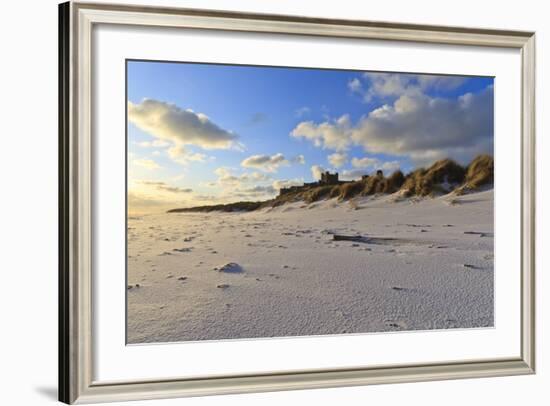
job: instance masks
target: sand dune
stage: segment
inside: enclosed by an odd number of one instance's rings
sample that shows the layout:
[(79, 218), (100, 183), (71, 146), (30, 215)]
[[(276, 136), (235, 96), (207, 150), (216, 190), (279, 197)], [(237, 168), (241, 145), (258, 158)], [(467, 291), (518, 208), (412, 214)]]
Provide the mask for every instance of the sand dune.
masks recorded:
[(132, 217), (128, 221), (128, 342), (133, 343), (375, 332), (426, 329), (485, 327), (493, 325), (493, 190), (488, 190), (465, 195), (395, 200), (392, 195), (361, 197), (345, 203), (333, 199), (318, 201), (309, 205), (299, 202), (247, 212), (174, 213)]

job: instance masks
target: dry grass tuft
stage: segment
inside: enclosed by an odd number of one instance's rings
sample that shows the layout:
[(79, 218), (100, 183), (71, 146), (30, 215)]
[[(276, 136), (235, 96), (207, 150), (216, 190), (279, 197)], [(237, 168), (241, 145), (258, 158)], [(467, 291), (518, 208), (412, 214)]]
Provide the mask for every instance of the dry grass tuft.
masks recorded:
[(347, 183), (343, 184), (338, 188), (339, 192), (338, 196), (339, 200), (348, 200), (352, 198), (361, 194), (364, 188), (364, 183), (361, 181), (354, 181)]
[(382, 187), (378, 185), (384, 180), (383, 176), (369, 176), (366, 180), (363, 190), (362, 194), (365, 195), (372, 195), (376, 193), (380, 193), (380, 190)]
[(397, 170), (388, 178), (383, 178), (379, 180), (376, 186), (376, 193), (392, 194), (398, 191), (401, 187), (405, 181), (405, 177), (401, 171)]
[(404, 196), (429, 196), (442, 193), (448, 193), (450, 190), (445, 189), (444, 185), (455, 185), (463, 182), (465, 174), (465, 169), (454, 161), (449, 159), (444, 159), (437, 162), (427, 169), (421, 168), (414, 171), (407, 176), (401, 189)]
[(494, 179), (494, 160), (492, 156), (486, 155), (479, 156), (471, 162), (467, 169), (465, 183), (470, 189), (475, 189), (487, 184), (493, 183)]
[(326, 198), (330, 195), (331, 192), (334, 187), (333, 185), (322, 186), (314, 187), (310, 189), (304, 193), (304, 201), (309, 204)]
[(485, 185), (492, 184), (494, 181), (494, 158), (488, 155), (480, 155), (473, 160), (467, 167), (464, 184), (454, 190), (453, 193), (457, 195), (461, 195), (470, 191), (476, 190)]
[(335, 185), (331, 191), (329, 195), (329, 198), (334, 198), (339, 197), (341, 193), (341, 189), (342, 185)]

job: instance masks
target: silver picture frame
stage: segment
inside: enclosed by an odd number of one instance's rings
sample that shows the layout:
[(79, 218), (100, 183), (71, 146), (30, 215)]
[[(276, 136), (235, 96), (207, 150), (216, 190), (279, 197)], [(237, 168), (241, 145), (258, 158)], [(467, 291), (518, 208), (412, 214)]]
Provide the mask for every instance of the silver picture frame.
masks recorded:
[[(59, 308), (59, 400), (68, 404), (114, 401), (317, 388), (531, 374), (535, 373), (535, 32), (527, 32), (314, 18), (204, 10), (70, 2), (59, 5)], [(97, 382), (93, 380), (92, 299), (92, 150), (91, 145), (92, 107), (92, 28), (98, 24), (186, 28), (253, 33), (272, 33), (332, 37), (512, 48), (521, 52), (521, 164), (521, 352), (519, 357), (487, 360), (468, 359), (450, 363), (410, 364), (286, 372), (179, 379), (118, 382)]]

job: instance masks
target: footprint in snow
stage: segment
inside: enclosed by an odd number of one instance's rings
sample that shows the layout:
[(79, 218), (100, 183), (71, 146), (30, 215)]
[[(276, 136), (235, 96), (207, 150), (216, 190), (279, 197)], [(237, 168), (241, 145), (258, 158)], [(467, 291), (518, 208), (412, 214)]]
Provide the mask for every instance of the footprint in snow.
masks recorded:
[(399, 330), (406, 329), (406, 326), (407, 327), (405, 322), (398, 320), (385, 320), (384, 323), (386, 326), (396, 330)]

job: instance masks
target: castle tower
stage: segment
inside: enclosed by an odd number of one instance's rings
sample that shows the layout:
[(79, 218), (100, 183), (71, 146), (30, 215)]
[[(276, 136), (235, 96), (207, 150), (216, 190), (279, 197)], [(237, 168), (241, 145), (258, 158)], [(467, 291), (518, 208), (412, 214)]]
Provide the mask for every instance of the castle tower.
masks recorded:
[(322, 173), (321, 176), (320, 184), (329, 185), (338, 184), (339, 182), (339, 176), (337, 172), (333, 174), (332, 174), (328, 171)]

